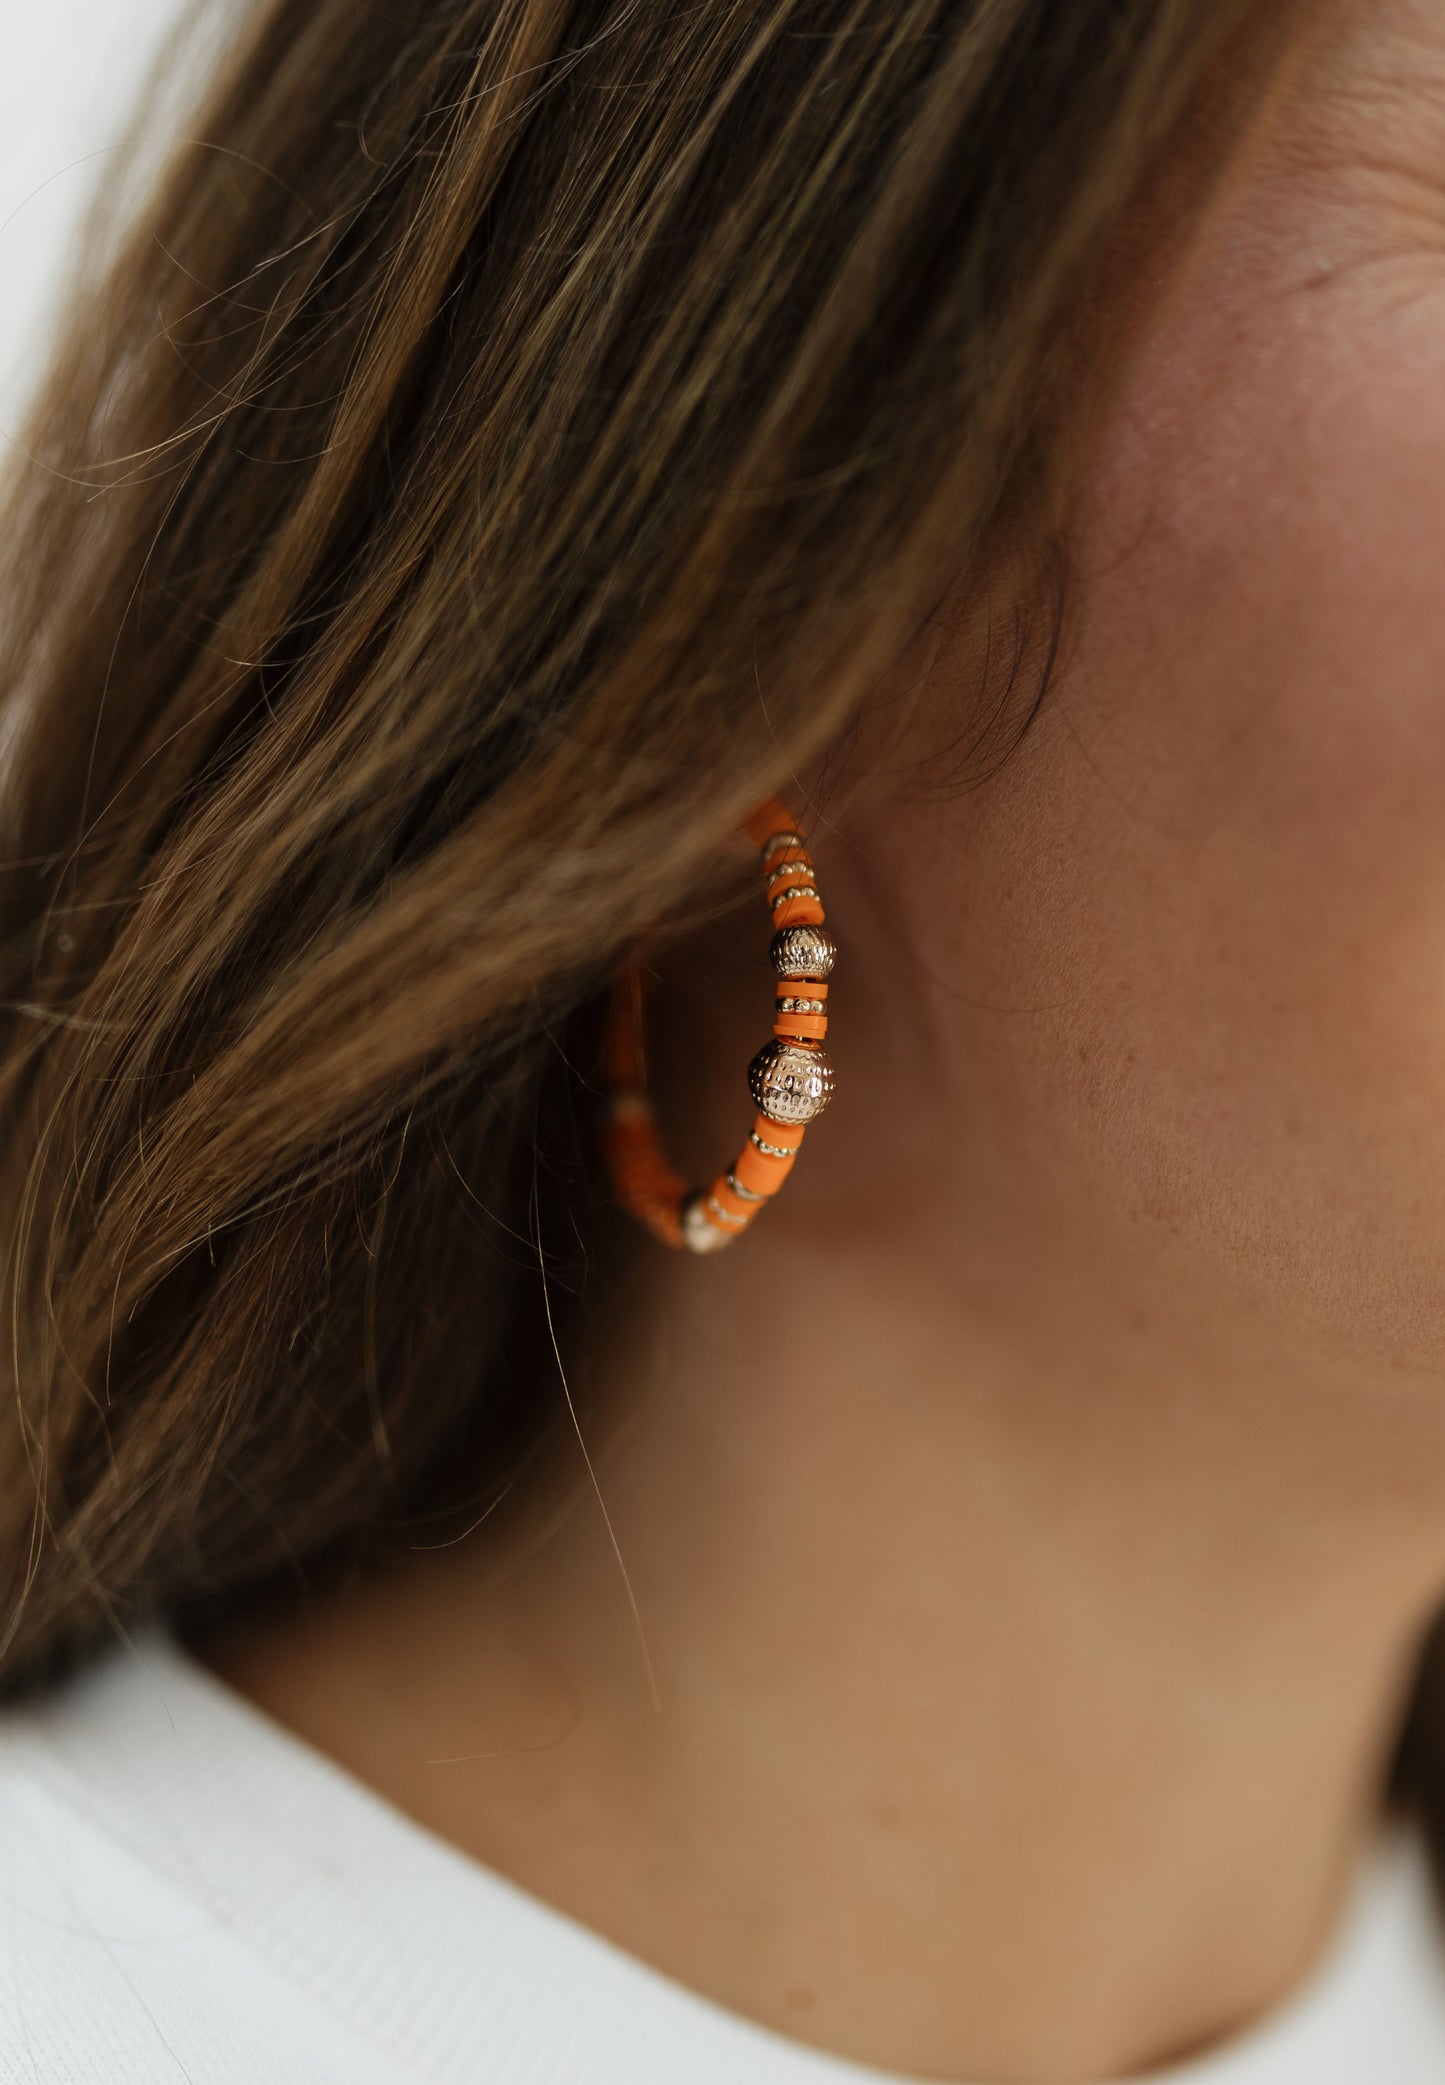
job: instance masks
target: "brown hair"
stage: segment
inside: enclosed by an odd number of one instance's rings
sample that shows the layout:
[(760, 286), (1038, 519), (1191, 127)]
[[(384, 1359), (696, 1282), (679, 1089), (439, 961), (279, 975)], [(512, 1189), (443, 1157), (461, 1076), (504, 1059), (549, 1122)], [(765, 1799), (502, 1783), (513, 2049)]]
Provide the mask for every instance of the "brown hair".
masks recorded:
[(837, 733), (948, 581), (983, 568), (1005, 523), (1039, 512), (1065, 329), (1091, 261), (1249, 6), (1216, 0), (455, 0), (263, 0), (149, 202), (82, 303), (33, 424), (3, 527), (3, 1336), (0, 1340), (0, 1674), (17, 1683), (150, 1605), (193, 1613), (249, 1593), (442, 1498), (454, 1469), (483, 1497), (515, 1466), (548, 1408), (529, 1355), (540, 1261), (531, 1210), (540, 1174), (587, 1239), (594, 1198), (570, 1028), (635, 932), (697, 890), (738, 816)]

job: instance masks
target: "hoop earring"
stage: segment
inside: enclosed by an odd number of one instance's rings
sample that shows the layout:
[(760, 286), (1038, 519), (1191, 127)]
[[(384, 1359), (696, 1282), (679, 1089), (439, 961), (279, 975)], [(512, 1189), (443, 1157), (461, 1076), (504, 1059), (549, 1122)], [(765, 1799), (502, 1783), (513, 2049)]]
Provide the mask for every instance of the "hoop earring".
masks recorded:
[(715, 1251), (742, 1235), (781, 1186), (795, 1162), (807, 1124), (823, 1113), (834, 1092), (834, 1071), (823, 1046), (827, 1031), (828, 983), (838, 952), (826, 925), (809, 851), (785, 805), (771, 797), (746, 820), (742, 830), (758, 851), (774, 929), (769, 953), (779, 981), (773, 1037), (752, 1059), (746, 1078), (758, 1114), (738, 1158), (705, 1188), (690, 1191), (669, 1163), (647, 1088), (644, 1049), (647, 985), (641, 965), (634, 961), (618, 978), (611, 1001), (607, 1048), (610, 1097), (603, 1139), (617, 1198), (655, 1237), (672, 1247), (699, 1253)]

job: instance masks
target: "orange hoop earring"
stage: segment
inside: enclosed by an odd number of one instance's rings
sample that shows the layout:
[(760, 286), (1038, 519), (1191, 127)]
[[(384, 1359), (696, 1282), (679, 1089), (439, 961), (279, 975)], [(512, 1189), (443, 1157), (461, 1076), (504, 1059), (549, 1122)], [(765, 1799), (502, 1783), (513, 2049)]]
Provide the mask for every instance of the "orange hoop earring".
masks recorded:
[(807, 1125), (825, 1110), (834, 1091), (834, 1072), (823, 1046), (827, 1031), (828, 981), (836, 960), (808, 849), (785, 805), (773, 797), (747, 818), (742, 831), (758, 849), (774, 930), (769, 952), (779, 981), (773, 1037), (748, 1065), (748, 1084), (758, 1114), (738, 1158), (707, 1187), (689, 1191), (667, 1158), (647, 1087), (644, 1052), (646, 986), (641, 966), (634, 962), (619, 978), (612, 994), (607, 1051), (610, 1100), (603, 1138), (617, 1198), (653, 1235), (670, 1246), (702, 1253), (722, 1248), (746, 1231), (792, 1170)]

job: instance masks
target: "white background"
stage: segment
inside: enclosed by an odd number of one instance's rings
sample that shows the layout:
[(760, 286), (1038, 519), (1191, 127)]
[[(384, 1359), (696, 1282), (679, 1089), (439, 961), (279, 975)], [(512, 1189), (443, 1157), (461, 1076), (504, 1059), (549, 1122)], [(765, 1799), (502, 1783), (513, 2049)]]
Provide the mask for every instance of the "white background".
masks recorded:
[(180, 11), (180, 0), (0, 0), (0, 439), (6, 439), (45, 358), (51, 313), (76, 239), (77, 221), (113, 156), (114, 143), (128, 131), (131, 106), (165, 33)]

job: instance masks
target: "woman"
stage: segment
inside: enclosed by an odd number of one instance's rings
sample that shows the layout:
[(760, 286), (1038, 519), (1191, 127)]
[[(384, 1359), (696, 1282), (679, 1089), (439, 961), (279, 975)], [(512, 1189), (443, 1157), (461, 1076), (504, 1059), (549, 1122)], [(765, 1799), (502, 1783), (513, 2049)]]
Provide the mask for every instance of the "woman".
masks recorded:
[(1445, 1977), (1425, 1877), (1445, 1776), (1430, 1625), (1445, 1586), (1444, 630), (1437, 546), (1445, 489), (1445, 11), (1426, 0), (1003, 0), (654, 5), (632, 0), (268, 0), (252, 9), (145, 211), (125, 213), (36, 415), (5, 523), (4, 1643), (6, 1903), (0, 2075), (29, 2079), (653, 2081), (1088, 2080), (1175, 2073), (1205, 2085), (1445, 2079)]

